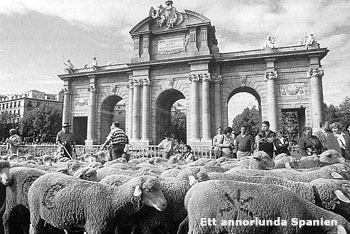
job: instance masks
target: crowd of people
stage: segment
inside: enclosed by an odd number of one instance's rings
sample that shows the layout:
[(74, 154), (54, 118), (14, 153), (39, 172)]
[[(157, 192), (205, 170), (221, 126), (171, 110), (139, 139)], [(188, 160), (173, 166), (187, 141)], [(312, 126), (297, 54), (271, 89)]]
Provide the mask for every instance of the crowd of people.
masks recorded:
[[(282, 153), (289, 155), (291, 154), (289, 149), (291, 145), (287, 137), (283, 136), (283, 132), (279, 131), (275, 132), (270, 129), (270, 123), (267, 121), (262, 121), (261, 130), (256, 136), (252, 136), (247, 130), (247, 126), (241, 126), (239, 135), (235, 136), (231, 127), (227, 127), (223, 130), (221, 126), (217, 128), (217, 134), (213, 139), (213, 149), (215, 157), (222, 157), (235, 158), (239, 159), (243, 157), (252, 155), (254, 151), (265, 151), (271, 158)], [(334, 122), (330, 124), (327, 122), (320, 123), (320, 130), (313, 134), (313, 129), (310, 127), (306, 127), (302, 130), (302, 134), (299, 140), (299, 145), (300, 156), (304, 157), (307, 156), (318, 155), (328, 149), (333, 149), (335, 150), (346, 159), (350, 159), (350, 126), (343, 130), (342, 125), (338, 122)]]
[[(256, 151), (264, 151), (272, 158), (277, 155), (284, 153), (291, 156), (290, 149), (291, 144), (286, 136), (284, 136), (282, 131), (275, 131), (270, 130), (270, 123), (263, 120), (260, 132), (254, 136), (249, 131), (248, 126), (240, 126), (240, 132), (236, 135), (231, 127), (221, 128), (223, 127), (217, 127), (217, 134), (213, 137), (212, 146), (213, 153), (216, 158), (223, 157), (240, 159), (243, 157), (252, 155)], [(301, 137), (299, 139), (299, 148), (300, 156), (304, 157), (307, 156), (318, 155), (328, 149), (334, 149), (346, 159), (350, 159), (350, 125), (345, 130), (339, 122), (334, 122), (330, 124), (327, 121), (320, 123), (320, 130), (314, 133), (312, 127), (305, 127), (302, 131)], [(103, 150), (108, 144), (111, 160), (123, 157), (127, 159), (128, 153), (129, 139), (124, 130), (120, 128), (119, 123), (116, 121), (111, 124), (111, 130), (100, 150)], [(162, 141), (158, 144), (158, 148), (162, 150), (163, 157), (168, 159), (174, 154), (188, 162), (196, 160), (195, 154), (192, 151), (192, 147), (176, 139), (170, 134), (166, 132)], [(64, 123), (61, 131), (57, 133), (56, 143), (60, 148), (62, 156), (72, 158), (74, 152), (76, 156), (74, 135), (70, 130), (70, 124)], [(7, 146), (7, 150), (10, 155), (18, 155), (18, 150), (21, 144), (21, 139), (16, 130), (12, 128), (9, 133), (10, 137), (4, 142)]]

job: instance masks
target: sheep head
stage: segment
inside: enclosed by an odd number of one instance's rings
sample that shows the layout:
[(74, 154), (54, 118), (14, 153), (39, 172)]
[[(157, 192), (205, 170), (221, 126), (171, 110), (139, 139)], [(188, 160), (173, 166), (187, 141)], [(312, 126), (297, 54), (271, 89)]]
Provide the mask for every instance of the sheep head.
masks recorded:
[(8, 161), (0, 160), (0, 171), (1, 183), (6, 186), (11, 184), (12, 178), (12, 177), (10, 173), (10, 163)]
[(84, 180), (93, 181), (98, 181), (97, 175), (97, 171), (94, 168), (86, 167), (77, 170), (74, 175), (75, 178), (79, 178)]
[(272, 169), (274, 168), (275, 164), (274, 162), (267, 153), (262, 151), (257, 151), (259, 152), (256, 152), (252, 155), (251, 160), (256, 160), (254, 161), (258, 162), (259, 168), (250, 168), (251, 166), (251, 164), (250, 163), (249, 169)]
[(336, 150), (330, 149), (325, 151), (319, 155), (319, 159), (322, 164), (328, 164), (343, 163), (345, 162), (345, 158), (340, 155)]
[(152, 207), (159, 211), (162, 211), (166, 209), (167, 205), (167, 201), (164, 196), (161, 190), (160, 182), (156, 177), (150, 176), (140, 176), (142, 177), (137, 177), (130, 180), (128, 183), (131, 183), (133, 186), (133, 195), (136, 200), (140, 199), (141, 205), (144, 205)]

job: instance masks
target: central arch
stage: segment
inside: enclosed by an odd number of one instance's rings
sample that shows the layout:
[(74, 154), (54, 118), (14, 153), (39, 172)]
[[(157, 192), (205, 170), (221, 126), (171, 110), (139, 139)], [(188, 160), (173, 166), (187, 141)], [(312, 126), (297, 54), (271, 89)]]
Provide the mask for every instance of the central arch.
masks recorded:
[[(171, 117), (172, 107), (176, 101), (183, 99), (186, 99), (183, 93), (175, 89), (169, 89), (164, 91), (158, 96), (158, 97), (156, 101), (156, 125), (155, 123), (156, 130), (155, 128), (156, 135), (155, 137), (157, 145), (163, 138), (163, 136), (164, 132), (168, 131), (169, 132), (171, 128)], [(186, 106), (185, 109), (187, 109)], [(186, 124), (186, 119), (185, 122)]]
[[(234, 116), (230, 116), (232, 117), (230, 120), (229, 116), (229, 112), (231, 111), (229, 103), (232, 98), (234, 98), (235, 95), (240, 94), (248, 94), (255, 98), (255, 102), (257, 103), (257, 107), (259, 112), (259, 121), (261, 122), (262, 117), (261, 110), (261, 100), (260, 96), (255, 89), (254, 89), (250, 87), (242, 86), (243, 87), (239, 87), (233, 90), (228, 97), (227, 102), (228, 107), (227, 112), (228, 118), (228, 126), (232, 126), (234, 124), (232, 123), (233, 119), (238, 115)], [(250, 106), (248, 105), (243, 107), (243, 110), (248, 107), (253, 107), (255, 106), (254, 104)], [(249, 97), (243, 100), (249, 100)]]
[(101, 121), (100, 138), (100, 142), (104, 142), (105, 141), (107, 136), (110, 131), (110, 126), (113, 121), (117, 121), (120, 123), (120, 127), (124, 130), (125, 130), (125, 103), (123, 99), (119, 96), (115, 95), (113, 95), (108, 97), (102, 102), (101, 109)]

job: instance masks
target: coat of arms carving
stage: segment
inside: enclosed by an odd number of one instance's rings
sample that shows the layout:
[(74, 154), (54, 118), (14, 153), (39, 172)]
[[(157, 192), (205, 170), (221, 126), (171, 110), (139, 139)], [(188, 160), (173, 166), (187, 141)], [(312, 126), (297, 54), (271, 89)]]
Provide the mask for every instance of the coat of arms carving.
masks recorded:
[(149, 15), (157, 22), (159, 28), (165, 25), (167, 26), (167, 29), (171, 29), (176, 25), (180, 25), (183, 21), (183, 17), (181, 13), (179, 13), (173, 5), (173, 1), (169, 0), (165, 2), (166, 7), (161, 4), (160, 4), (157, 9), (151, 7)]

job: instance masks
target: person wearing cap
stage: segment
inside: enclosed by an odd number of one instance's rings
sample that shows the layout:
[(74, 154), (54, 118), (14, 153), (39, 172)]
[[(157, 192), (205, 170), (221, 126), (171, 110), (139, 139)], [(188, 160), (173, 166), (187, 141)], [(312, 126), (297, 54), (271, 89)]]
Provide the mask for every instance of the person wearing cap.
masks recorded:
[[(74, 149), (75, 152), (75, 138), (72, 132), (70, 132), (69, 127), (70, 127), (69, 123), (64, 123), (62, 126), (62, 130), (59, 132), (58, 133), (56, 139), (56, 144), (60, 145), (61, 147), (61, 154), (65, 157), (71, 157), (73, 149)], [(65, 148), (66, 150), (63, 149)]]
[(128, 136), (125, 133), (119, 126), (119, 122), (118, 121), (114, 121), (111, 125), (110, 129), (112, 129), (107, 137), (105, 142), (101, 148), (101, 150), (109, 143), (111, 144), (110, 151), (110, 155), (113, 161), (114, 160), (123, 156), (125, 147), (129, 142)]
[(7, 149), (10, 155), (18, 155), (18, 150), (21, 143), (21, 139), (19, 135), (17, 135), (17, 133), (16, 129), (10, 129), (9, 134), (10, 136), (5, 142), (7, 146)]

